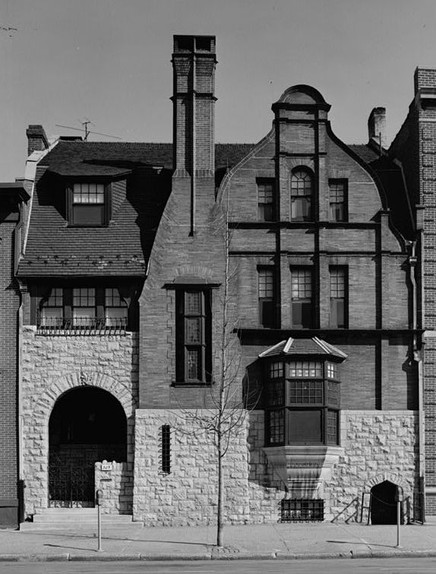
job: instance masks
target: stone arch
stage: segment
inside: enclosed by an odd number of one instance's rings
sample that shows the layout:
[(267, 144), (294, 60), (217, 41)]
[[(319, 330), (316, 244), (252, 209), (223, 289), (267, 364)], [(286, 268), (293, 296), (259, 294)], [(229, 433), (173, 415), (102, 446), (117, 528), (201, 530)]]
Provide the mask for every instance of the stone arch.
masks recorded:
[(40, 397), (36, 403), (37, 411), (43, 415), (45, 420), (48, 421), (56, 401), (67, 391), (82, 386), (88, 386), (100, 388), (108, 392), (116, 398), (122, 406), (128, 420), (133, 416), (137, 403), (136, 399), (126, 385), (118, 381), (114, 378), (104, 373), (96, 371), (89, 372), (79, 371), (65, 376), (52, 383), (45, 391), (43, 396)]
[(410, 485), (405, 481), (404, 477), (400, 474), (388, 472), (380, 473), (376, 475), (365, 483), (365, 492), (370, 492), (373, 487), (377, 485), (386, 481), (390, 482), (399, 486), (406, 492), (406, 490), (410, 489)]

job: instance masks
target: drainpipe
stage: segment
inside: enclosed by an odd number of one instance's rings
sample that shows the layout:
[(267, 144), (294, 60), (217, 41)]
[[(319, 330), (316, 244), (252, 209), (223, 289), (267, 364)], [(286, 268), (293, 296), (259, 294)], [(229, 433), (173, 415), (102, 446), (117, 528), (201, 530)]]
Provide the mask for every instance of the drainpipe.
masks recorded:
[[(191, 225), (190, 234), (192, 237), (195, 233), (196, 203), (196, 52), (195, 54), (196, 44), (194, 44), (194, 51), (192, 55), (192, 132), (192, 146), (191, 191)], [(196, 42), (195, 38), (193, 42)]]
[(416, 250), (416, 241), (411, 242), (411, 254), (409, 257), (410, 273), (410, 277), (412, 288), (412, 329), (414, 330), (413, 341), (413, 350), (414, 360), (416, 361), (418, 370), (418, 474), (423, 503), (422, 514), (423, 523), (425, 522), (424, 489), (424, 471), (425, 467), (424, 436), (424, 419), (423, 396), (423, 379), (422, 358), (421, 351), (418, 347), (418, 338), (416, 331), (418, 322), (417, 317), (417, 290), (415, 269), (417, 261)]

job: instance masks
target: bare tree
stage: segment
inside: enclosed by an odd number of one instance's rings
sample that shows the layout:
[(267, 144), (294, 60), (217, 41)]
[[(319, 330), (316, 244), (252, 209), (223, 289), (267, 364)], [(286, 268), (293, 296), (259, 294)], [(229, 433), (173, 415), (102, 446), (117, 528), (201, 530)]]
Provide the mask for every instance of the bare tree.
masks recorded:
[(241, 431), (244, 426), (250, 401), (255, 402), (250, 396), (247, 372), (242, 378), (241, 369), (241, 355), (237, 333), (238, 323), (235, 315), (236, 303), (231, 293), (231, 284), (237, 273), (237, 268), (231, 269), (229, 256), (231, 237), (228, 224), (228, 211), (225, 211), (224, 222), (224, 242), (224, 259), (223, 282), (220, 291), (216, 296), (220, 312), (217, 342), (215, 346), (215, 359), (214, 363), (218, 372), (214, 373), (214, 384), (208, 397), (208, 404), (206, 408), (191, 410), (182, 409), (184, 419), (190, 420), (195, 426), (211, 436), (215, 448), (217, 465), (217, 522), (216, 543), (219, 548), (223, 545), (224, 511), (225, 495), (225, 481), (223, 463), (225, 457), (230, 448), (232, 439)]

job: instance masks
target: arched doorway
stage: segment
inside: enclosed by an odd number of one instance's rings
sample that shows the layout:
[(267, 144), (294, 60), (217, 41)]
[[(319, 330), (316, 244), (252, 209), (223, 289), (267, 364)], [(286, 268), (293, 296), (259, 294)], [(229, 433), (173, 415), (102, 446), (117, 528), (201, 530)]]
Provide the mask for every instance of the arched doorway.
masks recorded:
[[(374, 486), (371, 490), (371, 524), (397, 524), (397, 504), (396, 500), (397, 490), (397, 485), (387, 480), (386, 480)], [(401, 513), (401, 523), (403, 523), (403, 513)]]
[(49, 506), (72, 507), (94, 506), (94, 466), (95, 462), (104, 460), (122, 462), (126, 461), (127, 451), (127, 420), (123, 409), (119, 401), (106, 391), (95, 387), (80, 387), (66, 392), (56, 402), (49, 420)]

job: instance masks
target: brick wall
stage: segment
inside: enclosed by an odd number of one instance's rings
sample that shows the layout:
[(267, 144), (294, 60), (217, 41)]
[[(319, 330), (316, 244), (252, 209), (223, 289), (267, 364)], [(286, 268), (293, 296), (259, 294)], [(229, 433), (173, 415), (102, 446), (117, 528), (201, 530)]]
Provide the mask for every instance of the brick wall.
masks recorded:
[(4, 211), (0, 223), (0, 321), (1, 325), (0, 332), (0, 527), (10, 526), (16, 526), (18, 518), (17, 510), (18, 500), (18, 462), (17, 439), (18, 435), (17, 420), (17, 337), (18, 311), (20, 300), (13, 278), (14, 244), (14, 232), (18, 219), (18, 213), (9, 214), (5, 217)]

